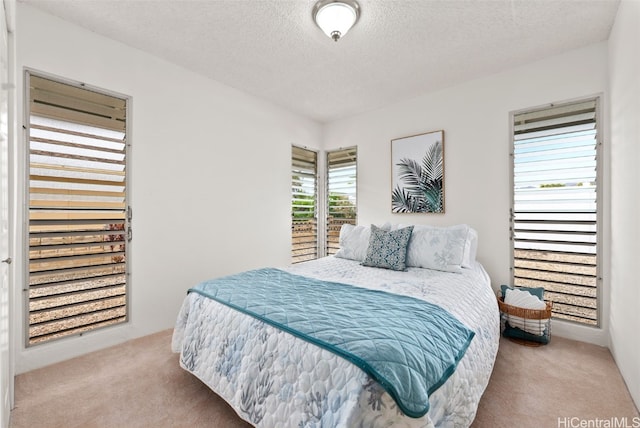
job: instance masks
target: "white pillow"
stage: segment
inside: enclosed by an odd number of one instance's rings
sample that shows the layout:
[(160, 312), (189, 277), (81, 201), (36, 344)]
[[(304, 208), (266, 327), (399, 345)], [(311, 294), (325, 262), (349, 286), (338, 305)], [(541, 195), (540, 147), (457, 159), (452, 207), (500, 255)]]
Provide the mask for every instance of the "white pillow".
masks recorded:
[(461, 263), (462, 268), (472, 268), (476, 260), (478, 240), (478, 234), (476, 230), (468, 226), (468, 235), (465, 244), (463, 259), (462, 264)]
[[(343, 224), (340, 231), (339, 240), (340, 249), (335, 253), (335, 257), (343, 258), (363, 262), (366, 256), (371, 234), (371, 227), (362, 225), (356, 226), (349, 224)], [(387, 222), (378, 228), (388, 231), (395, 230), (393, 225), (388, 222)]]
[(469, 229), (468, 225), (459, 225), (448, 227), (436, 227), (424, 225), (415, 225), (408, 247), (407, 256), (407, 266), (425, 268), (450, 272), (461, 273), (461, 271)]
[[(514, 289), (506, 288), (504, 302), (509, 305), (526, 309), (541, 310), (546, 309), (546, 303), (536, 296), (525, 290)], [(516, 327), (527, 332), (535, 335), (542, 336), (546, 327), (547, 323), (546, 319), (541, 320), (531, 319), (527, 319), (512, 315), (508, 315), (508, 322), (512, 327)]]

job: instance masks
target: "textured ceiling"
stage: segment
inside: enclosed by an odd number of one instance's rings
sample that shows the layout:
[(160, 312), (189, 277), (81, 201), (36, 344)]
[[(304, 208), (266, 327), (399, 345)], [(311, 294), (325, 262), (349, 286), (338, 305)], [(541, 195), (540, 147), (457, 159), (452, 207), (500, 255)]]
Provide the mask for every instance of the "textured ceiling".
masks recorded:
[(359, 23), (337, 43), (325, 36), (312, 20), (311, 13), (314, 1), (300, 0), (20, 0), (26, 3), (101, 34), (147, 52), (321, 122), (331, 121), (387, 105), (447, 86), (607, 39), (617, 11), (619, 0), (359, 0), (362, 12)]

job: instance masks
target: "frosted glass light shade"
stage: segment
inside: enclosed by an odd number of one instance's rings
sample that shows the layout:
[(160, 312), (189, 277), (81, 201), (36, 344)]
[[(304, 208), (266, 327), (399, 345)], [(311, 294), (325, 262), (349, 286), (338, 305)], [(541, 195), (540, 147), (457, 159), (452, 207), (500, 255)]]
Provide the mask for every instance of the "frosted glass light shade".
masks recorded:
[(354, 1), (344, 1), (336, 0), (328, 1), (324, 0), (317, 3), (314, 8), (314, 20), (326, 35), (337, 41), (347, 33), (355, 23), (359, 16), (359, 5)]

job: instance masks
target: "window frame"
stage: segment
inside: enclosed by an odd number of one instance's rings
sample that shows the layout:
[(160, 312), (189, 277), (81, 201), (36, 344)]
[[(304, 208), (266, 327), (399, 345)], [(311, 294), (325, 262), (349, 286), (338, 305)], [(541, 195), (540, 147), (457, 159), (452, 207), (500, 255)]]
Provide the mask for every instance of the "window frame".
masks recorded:
[(602, 328), (604, 319), (603, 296), (603, 273), (605, 269), (603, 263), (606, 246), (604, 242), (605, 217), (604, 176), (606, 171), (605, 156), (605, 150), (603, 140), (605, 126), (602, 120), (603, 115), (602, 108), (602, 93), (589, 96), (581, 97), (510, 112), (510, 145), (509, 149), (510, 163), (510, 200), (509, 223), (510, 245), (510, 275), (511, 283), (515, 285), (515, 249), (515, 197), (515, 120), (516, 116), (528, 113), (542, 112), (548, 109), (593, 101), (595, 105), (595, 165), (596, 170), (595, 177), (595, 201), (596, 205), (595, 212), (595, 277), (596, 323), (590, 323), (553, 316), (554, 321), (560, 321), (583, 327), (596, 328)]
[(354, 198), (355, 200), (353, 206), (355, 213), (352, 221), (346, 221), (341, 224), (348, 224), (357, 225), (358, 209), (357, 201), (358, 187), (358, 165), (357, 146), (351, 146), (349, 147), (341, 148), (325, 151), (325, 190), (324, 195), (325, 199), (324, 208), (325, 206), (324, 242), (324, 256), (335, 254), (336, 251), (332, 251), (329, 247), (330, 243), (329, 232), (330, 234), (330, 193), (331, 189), (330, 182), (330, 170), (331, 166), (330, 157), (332, 154), (341, 153), (341, 152), (347, 154), (351, 151), (353, 151), (354, 160), (353, 161), (355, 171), (354, 172), (354, 178), (355, 182), (353, 188)]
[[(132, 181), (131, 164), (132, 150), (131, 127), (132, 97), (118, 92), (98, 87), (24, 66), (23, 73), (24, 95), (22, 108), (24, 121), (23, 129), (24, 153), (24, 171), (23, 214), (24, 218), (22, 235), (24, 240), (22, 252), (24, 261), (23, 272), (25, 280), (22, 289), (23, 315), (22, 319), (24, 347), (29, 348), (50, 343), (56, 342), (62, 339), (76, 339), (84, 335), (105, 329), (122, 326), (129, 323), (131, 318), (131, 277), (130, 273), (132, 252), (132, 210), (131, 191)], [(30, 202), (31, 198), (30, 185), (31, 181), (30, 177), (31, 161), (30, 151), (31, 125), (31, 77), (50, 80), (60, 84), (86, 90), (125, 101), (124, 115), (125, 119), (123, 148), (124, 158), (124, 216), (124, 241), (125, 245), (124, 276), (124, 311), (123, 320), (109, 325), (94, 326), (86, 331), (75, 332), (30, 344), (30, 299), (29, 295), (30, 269)]]
[[(293, 144), (291, 146), (291, 175), (290, 188), (291, 202), (290, 206), (291, 222), (291, 233), (290, 237), (291, 241), (291, 263), (294, 264), (310, 260), (314, 260), (320, 257), (321, 246), (319, 229), (321, 225), (319, 221), (321, 204), (319, 187), (320, 179), (319, 175), (320, 167), (319, 163), (320, 159), (320, 151)], [(311, 258), (300, 255), (295, 255), (294, 242), (294, 219), (295, 215), (294, 208), (294, 195), (293, 188), (294, 166), (294, 155), (296, 150), (312, 153), (314, 157), (314, 169), (313, 173), (314, 181), (314, 189), (313, 193), (314, 203), (314, 213), (313, 218), (315, 226), (314, 232), (315, 244), (315, 251)]]

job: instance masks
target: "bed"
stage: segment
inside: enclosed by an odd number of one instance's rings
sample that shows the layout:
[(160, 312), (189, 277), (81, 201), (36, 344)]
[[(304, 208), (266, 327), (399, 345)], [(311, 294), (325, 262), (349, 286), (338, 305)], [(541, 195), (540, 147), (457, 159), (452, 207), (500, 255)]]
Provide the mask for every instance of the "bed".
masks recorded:
[[(278, 327), (278, 323), (266, 322), (232, 305), (224, 304), (198, 292), (191, 292), (186, 296), (177, 319), (172, 342), (173, 351), (180, 354), (180, 366), (194, 375), (231, 405), (240, 417), (256, 427), (466, 427), (473, 421), (480, 398), (489, 381), (498, 347), (499, 333), (499, 319), (496, 301), (487, 273), (479, 262), (471, 260), (464, 269), (453, 272), (409, 266), (405, 272), (365, 266), (357, 259), (330, 256), (278, 269), (278, 274), (294, 278), (302, 277), (334, 284), (428, 302), (441, 308), (471, 331), (471, 338), (442, 383), (429, 391), (425, 412), (407, 412), (395, 389), (389, 389), (385, 377), (376, 378), (376, 372), (309, 340)], [(323, 287), (314, 283), (316, 289)]]

